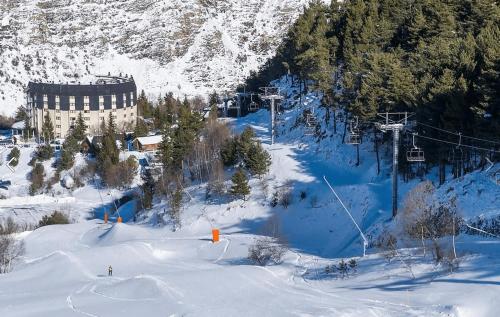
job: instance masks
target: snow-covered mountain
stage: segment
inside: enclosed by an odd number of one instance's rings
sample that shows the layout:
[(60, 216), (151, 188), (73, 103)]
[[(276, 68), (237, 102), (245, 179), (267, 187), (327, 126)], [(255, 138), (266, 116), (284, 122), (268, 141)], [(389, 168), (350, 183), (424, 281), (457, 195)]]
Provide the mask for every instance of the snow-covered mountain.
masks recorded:
[(11, 113), (24, 102), (23, 89), (29, 80), (37, 79), (62, 82), (73, 81), (89, 81), (90, 74), (123, 73), (132, 74), (141, 89), (155, 95), (169, 91), (187, 95), (203, 94), (213, 90), (230, 90), (252, 70), (265, 62), (274, 52), (284, 34), (310, 0), (122, 0), (118, 1), (96, 0), (11, 0), (0, 2), (0, 113)]

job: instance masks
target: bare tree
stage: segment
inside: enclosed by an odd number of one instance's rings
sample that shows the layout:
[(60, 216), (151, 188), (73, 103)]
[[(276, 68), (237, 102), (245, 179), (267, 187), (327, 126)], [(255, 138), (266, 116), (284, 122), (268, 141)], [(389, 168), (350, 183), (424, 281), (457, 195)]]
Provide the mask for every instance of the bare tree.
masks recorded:
[(275, 264), (281, 263), (283, 257), (288, 250), (288, 243), (281, 229), (280, 221), (277, 216), (270, 217), (263, 227), (262, 231), (264, 236), (256, 239), (254, 243), (249, 247), (248, 254), (248, 259), (254, 263), (259, 265), (264, 266), (272, 262)]
[(23, 241), (16, 240), (13, 235), (20, 230), (19, 226), (9, 217), (4, 225), (0, 225), (0, 273), (7, 273), (11, 271), (13, 263), (20, 257), (24, 254), (25, 250)]
[[(454, 237), (459, 231), (459, 227), (463, 220), (458, 215), (456, 204), (453, 198), (448, 205), (436, 202), (434, 195), (435, 189), (431, 182), (423, 182), (410, 191), (406, 197), (402, 211), (398, 215), (398, 221), (402, 224), (403, 232), (410, 240), (420, 242), (425, 253), (426, 248), (426, 242), (430, 241), (434, 258), (438, 263), (451, 257), (451, 261), (456, 259), (456, 252), (454, 246)], [(451, 245), (446, 241), (445, 237), (452, 237)]]

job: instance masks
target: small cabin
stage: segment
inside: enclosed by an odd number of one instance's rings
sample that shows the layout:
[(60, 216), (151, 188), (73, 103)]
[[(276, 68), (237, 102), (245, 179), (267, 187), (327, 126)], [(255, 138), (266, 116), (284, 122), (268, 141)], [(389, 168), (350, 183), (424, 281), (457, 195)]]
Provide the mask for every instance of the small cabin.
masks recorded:
[(162, 136), (160, 135), (156, 135), (152, 136), (140, 137), (137, 138), (133, 141), (134, 147), (137, 151), (143, 152), (156, 151), (158, 150), (162, 141)]

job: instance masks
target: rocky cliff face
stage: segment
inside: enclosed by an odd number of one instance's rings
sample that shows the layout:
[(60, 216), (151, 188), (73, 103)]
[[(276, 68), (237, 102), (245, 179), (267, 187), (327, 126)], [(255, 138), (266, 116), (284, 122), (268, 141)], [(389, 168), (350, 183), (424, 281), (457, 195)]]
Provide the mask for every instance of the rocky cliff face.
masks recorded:
[(89, 75), (112, 73), (132, 74), (140, 87), (154, 96), (170, 91), (180, 95), (204, 94), (215, 89), (220, 91), (230, 90), (252, 70), (265, 62), (274, 52), (284, 34), (309, 0), (51, 0), (44, 1), (25, 0), (1, 0), (0, 8), (0, 113), (12, 113), (24, 100), (23, 89), (29, 80), (38, 80), (62, 82), (73, 81), (87, 81)]

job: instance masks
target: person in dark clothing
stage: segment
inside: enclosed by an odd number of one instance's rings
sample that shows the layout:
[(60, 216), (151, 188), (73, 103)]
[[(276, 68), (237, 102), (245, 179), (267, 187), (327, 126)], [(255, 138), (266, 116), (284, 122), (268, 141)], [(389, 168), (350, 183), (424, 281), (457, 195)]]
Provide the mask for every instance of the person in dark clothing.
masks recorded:
[(112, 266), (110, 265), (108, 269), (108, 276), (112, 276)]

